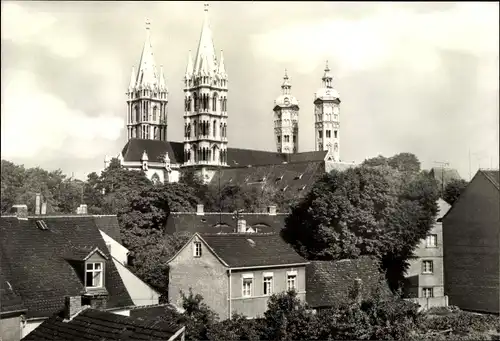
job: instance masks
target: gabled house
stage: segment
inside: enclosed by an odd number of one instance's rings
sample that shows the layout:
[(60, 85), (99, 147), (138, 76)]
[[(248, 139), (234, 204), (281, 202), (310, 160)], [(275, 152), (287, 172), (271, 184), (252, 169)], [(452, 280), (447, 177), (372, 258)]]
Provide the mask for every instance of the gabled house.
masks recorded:
[(179, 252), (168, 261), (169, 269), (169, 302), (179, 307), (182, 302), (180, 290), (187, 294), (191, 288), (194, 294), (200, 294), (204, 297), (204, 301), (223, 319), (230, 318), (234, 311), (245, 315), (250, 318), (262, 316), (267, 309), (267, 303), (271, 294), (293, 289), (298, 293), (298, 297), (305, 301), (306, 290), (305, 281), (305, 268), (308, 262), (300, 256), (277, 234), (243, 233), (217, 234), (203, 234), (195, 233)]
[(464, 310), (492, 313), (499, 313), (500, 297), (499, 283), (500, 271), (500, 243), (499, 239), (500, 223), (500, 183), (498, 170), (479, 170), (451, 208), (443, 218), (444, 287), (445, 293), (449, 298), (449, 304), (457, 306)]
[(410, 260), (410, 266), (406, 274), (405, 289), (405, 297), (411, 299), (420, 305), (421, 309), (426, 309), (437, 306), (448, 306), (448, 298), (444, 292), (444, 274), (443, 251), (443, 233), (442, 218), (450, 210), (450, 205), (440, 198), (437, 202), (439, 210), (434, 224), (425, 239), (421, 240), (414, 253), (417, 258)]
[(169, 321), (164, 321), (157, 319), (147, 319), (139, 317), (117, 315), (109, 312), (93, 309), (87, 306), (82, 306), (81, 297), (66, 297), (64, 309), (44, 321), (38, 328), (22, 339), (24, 341), (66, 340), (67, 341), (94, 340), (98, 341), (105, 340), (148, 340), (185, 341), (185, 327)]

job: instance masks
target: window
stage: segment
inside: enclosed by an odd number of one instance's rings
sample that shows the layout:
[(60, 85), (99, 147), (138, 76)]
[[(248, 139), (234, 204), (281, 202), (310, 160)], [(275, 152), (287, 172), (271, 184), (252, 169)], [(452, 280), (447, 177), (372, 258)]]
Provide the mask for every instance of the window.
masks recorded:
[(289, 142), (289, 135), (285, 135), (284, 138), (284, 142)]
[(422, 296), (426, 298), (430, 298), (434, 297), (433, 292), (433, 288), (422, 288)]
[(326, 138), (330, 138), (331, 136), (331, 131), (330, 130), (326, 130)]
[(103, 283), (103, 275), (102, 273), (103, 263), (99, 262), (94, 262), (96, 263), (87, 263), (86, 266), (86, 287), (90, 287), (95, 288), (102, 287)]
[(194, 242), (194, 248), (193, 253), (194, 251), (194, 257), (201, 257), (202, 253), (201, 242)]
[(431, 234), (426, 237), (426, 247), (428, 248), (432, 248), (437, 247), (437, 235), (435, 234)]
[(318, 130), (318, 137), (321, 138), (323, 137), (322, 130)]
[(336, 129), (334, 132), (334, 138), (338, 138), (338, 132)]
[(296, 143), (296, 135), (293, 135), (293, 143)]
[(427, 274), (432, 274), (433, 272), (433, 261), (429, 260), (426, 260), (422, 262), (422, 273)]
[(277, 142), (280, 143), (281, 143), (281, 136), (277, 136)]
[(287, 273), (287, 291), (294, 290), (296, 290), (296, 280), (297, 276), (296, 273), (290, 272), (291, 273)]
[(242, 280), (242, 296), (245, 297), (250, 297), (252, 296), (253, 278), (253, 274), (244, 274)]
[(263, 280), (263, 284), (264, 286), (263, 291), (264, 295), (272, 295), (273, 291), (273, 274), (271, 273), (264, 273)]

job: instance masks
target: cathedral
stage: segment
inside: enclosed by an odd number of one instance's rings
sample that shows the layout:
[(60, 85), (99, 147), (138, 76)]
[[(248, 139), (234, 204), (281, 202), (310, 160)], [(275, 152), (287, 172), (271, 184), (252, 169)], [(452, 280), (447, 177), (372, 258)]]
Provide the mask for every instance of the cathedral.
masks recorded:
[[(155, 61), (150, 36), (151, 32), (150, 23), (146, 21), (146, 38), (137, 70), (133, 67), (127, 94), (127, 142), (117, 158), (125, 168), (144, 171), (153, 182), (178, 182), (183, 169), (192, 169), (207, 183), (211, 182), (215, 174), (219, 173), (219, 181), (223, 173), (239, 174), (251, 172), (258, 173), (265, 169), (279, 168), (283, 173), (289, 168), (299, 169), (302, 163), (307, 170), (307, 164), (320, 162), (322, 172), (353, 167), (354, 163), (340, 162), (340, 116), (339, 111), (340, 101), (338, 92), (333, 88), (333, 78), (326, 62), (321, 88), (316, 92), (314, 101), (315, 133), (315, 151), (299, 153), (299, 102), (292, 94), (292, 85), (285, 69), (281, 91), (274, 104), (274, 128), (276, 151), (272, 152), (228, 147), (227, 131), (228, 127), (228, 116), (232, 114), (227, 111), (228, 91), (228, 76), (225, 66), (223, 53), (217, 54), (214, 44), (208, 16), (208, 5), (205, 3), (203, 24), (197, 50), (194, 58), (189, 51), (184, 81), (184, 142), (169, 141), (167, 137), (168, 115), (168, 97), (169, 93), (162, 66), (158, 71)], [(111, 158), (105, 157), (105, 168), (109, 163)]]

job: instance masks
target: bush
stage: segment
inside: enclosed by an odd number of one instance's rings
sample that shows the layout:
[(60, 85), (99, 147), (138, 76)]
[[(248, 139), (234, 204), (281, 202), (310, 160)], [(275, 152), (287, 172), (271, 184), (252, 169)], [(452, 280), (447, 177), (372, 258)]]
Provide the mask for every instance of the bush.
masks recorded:
[(477, 314), (459, 311), (461, 312), (445, 316), (437, 316), (433, 318), (429, 318), (422, 321), (420, 328), (423, 331), (433, 330), (438, 331), (442, 331), (450, 329), (455, 333), (486, 332), (492, 330), (499, 330), (500, 321), (498, 316)]

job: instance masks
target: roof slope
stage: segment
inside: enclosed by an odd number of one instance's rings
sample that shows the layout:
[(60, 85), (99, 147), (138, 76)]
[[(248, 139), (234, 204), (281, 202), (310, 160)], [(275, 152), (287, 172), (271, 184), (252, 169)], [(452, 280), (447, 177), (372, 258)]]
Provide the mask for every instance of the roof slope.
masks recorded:
[[(169, 216), (167, 222), (167, 231), (169, 234), (182, 231), (196, 233), (194, 232), (205, 233), (220, 233), (218, 232), (228, 233), (235, 232), (237, 225), (237, 218), (231, 213), (224, 212), (220, 213), (214, 212), (206, 213), (203, 215), (198, 215), (194, 212), (181, 213), (177, 212), (172, 212)], [(284, 226), (284, 221), (287, 214), (281, 214), (271, 215), (263, 213), (262, 214), (254, 213), (250, 214), (240, 213), (239, 219), (245, 219), (247, 227), (251, 227), (255, 230), (257, 228), (259, 232), (267, 233), (274, 232), (279, 232)]]
[(172, 324), (153, 321), (130, 317), (92, 309), (86, 309), (69, 321), (65, 323), (62, 314), (52, 316), (24, 338), (22, 340), (71, 340), (75, 341), (86, 340), (167, 340), (177, 332), (180, 328)]
[(363, 297), (369, 297), (376, 290), (383, 279), (381, 274), (378, 269), (378, 265), (377, 260), (366, 256), (355, 259), (349, 259), (334, 261), (313, 261), (308, 264), (306, 268), (307, 275), (306, 278), (306, 300), (310, 307), (327, 307), (346, 302), (353, 287), (355, 279), (358, 278), (362, 280), (361, 293)]
[(119, 224), (117, 217), (117, 215), (93, 215), (94, 220), (96, 225), (98, 229), (105, 233), (116, 241), (120, 243), (122, 242)]
[(307, 263), (307, 261), (303, 258), (277, 234), (266, 234), (253, 233), (249, 234), (201, 234), (201, 238), (210, 246), (215, 253), (231, 267), (250, 267)]
[[(2, 251), (2, 264), (8, 264), (10, 271), (8, 280), (12, 287), (21, 297), (28, 310), (27, 317), (48, 316), (64, 307), (64, 296), (79, 296), (84, 289), (83, 281), (68, 259), (68, 255), (78, 253), (83, 249), (89, 252), (97, 248), (108, 257), (106, 261), (105, 285), (109, 295), (107, 304), (109, 308), (134, 305), (113, 262), (105, 243), (98, 229), (92, 216), (75, 216), (63, 217), (42, 217), (19, 220), (15, 217), (0, 217), (0, 244)], [(37, 228), (36, 220), (43, 220), (49, 229), (44, 230)]]
[(144, 151), (146, 151), (150, 162), (163, 162), (163, 159), (167, 152), (169, 156), (171, 163), (181, 164), (183, 161), (183, 144), (180, 142), (174, 142), (145, 139), (136, 139), (134, 138), (129, 140), (122, 150), (121, 153), (125, 162), (138, 162), (140, 161)]
[(17, 311), (25, 309), (21, 296), (15, 291), (12, 285), (9, 281), (12, 277), (9, 264), (6, 260), (1, 249), (0, 250), (0, 298), (1, 296), (0, 305), (0, 313)]
[(487, 178), (495, 185), (497, 189), (500, 189), (500, 179), (499, 170), (480, 170), (485, 176)]

